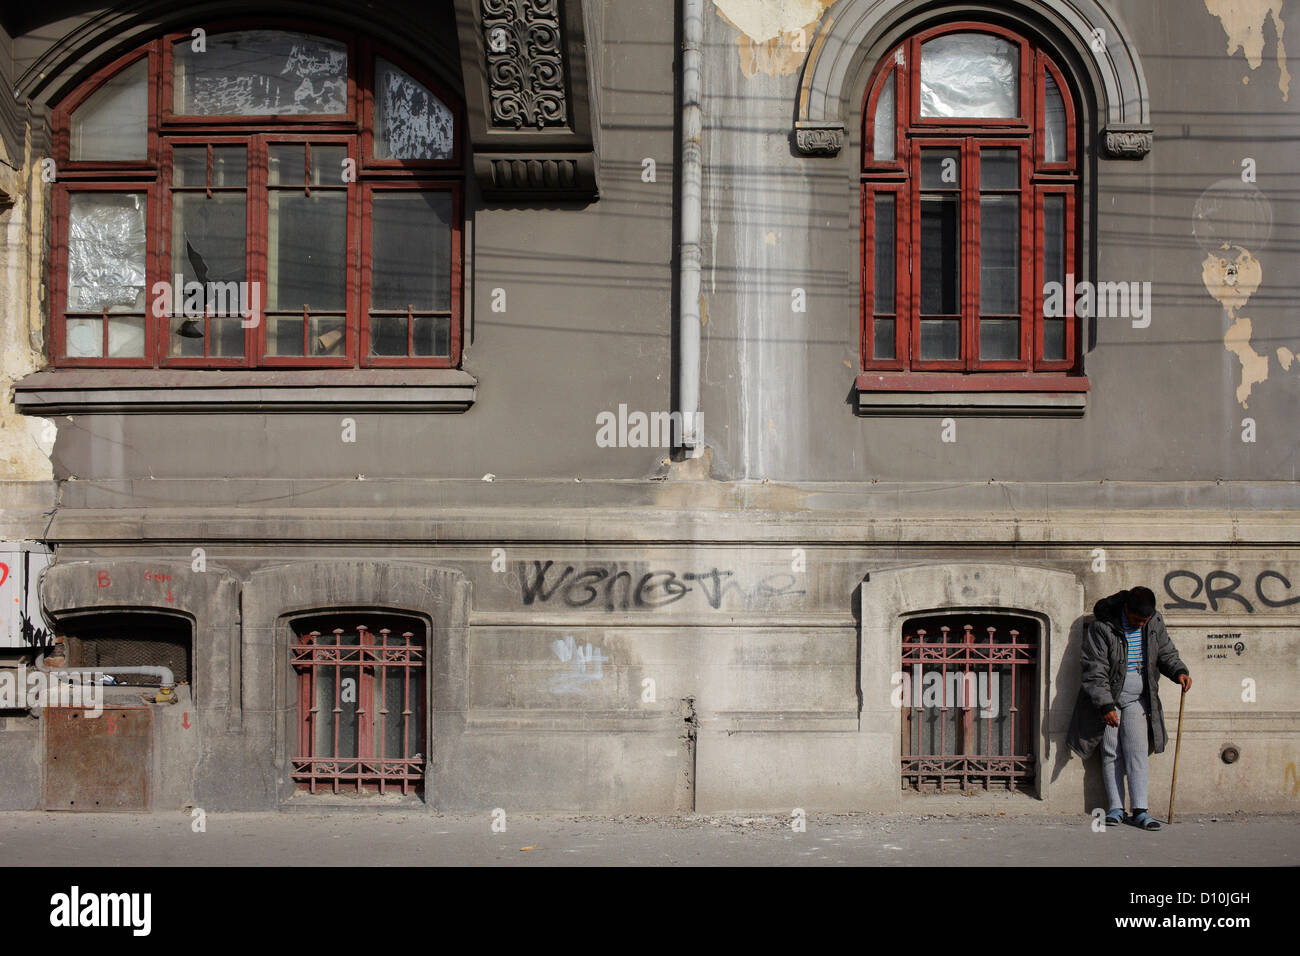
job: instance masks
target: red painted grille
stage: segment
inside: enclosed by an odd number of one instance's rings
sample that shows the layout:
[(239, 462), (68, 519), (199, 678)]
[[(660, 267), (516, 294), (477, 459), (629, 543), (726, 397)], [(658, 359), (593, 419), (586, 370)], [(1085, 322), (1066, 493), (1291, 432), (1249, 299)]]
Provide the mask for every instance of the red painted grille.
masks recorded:
[(373, 631), (360, 624), (351, 630), (310, 631), (291, 646), (292, 662), (298, 676), (299, 702), (298, 756), (293, 760), (293, 778), (313, 794), (325, 786), (333, 792), (400, 789), (403, 795), (420, 788), (424, 772), (424, 644), (412, 630), (396, 635), (388, 627)]
[(902, 648), (902, 671), (905, 681), (902, 712), (901, 755), (902, 784), (918, 790), (971, 789), (1020, 789), (1034, 778), (1034, 748), (1035, 678), (1038, 646), (1036, 625), (1029, 620), (986, 619), (956, 627), (931, 619), (911, 622), (905, 629)]

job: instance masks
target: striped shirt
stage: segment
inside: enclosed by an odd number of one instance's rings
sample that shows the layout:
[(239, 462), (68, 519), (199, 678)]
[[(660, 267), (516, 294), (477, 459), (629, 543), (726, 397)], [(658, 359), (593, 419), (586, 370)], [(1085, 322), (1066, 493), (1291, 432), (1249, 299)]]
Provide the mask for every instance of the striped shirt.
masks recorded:
[(1125, 613), (1121, 610), (1120, 622), (1127, 641), (1127, 671), (1140, 671), (1143, 663), (1142, 628), (1130, 626)]

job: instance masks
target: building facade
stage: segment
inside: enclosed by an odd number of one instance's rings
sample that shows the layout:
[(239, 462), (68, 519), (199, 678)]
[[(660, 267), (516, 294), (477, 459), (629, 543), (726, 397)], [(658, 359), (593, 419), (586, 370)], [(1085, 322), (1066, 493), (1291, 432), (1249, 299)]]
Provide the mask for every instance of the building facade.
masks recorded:
[[(115, 668), (98, 716), (17, 697), (0, 702), (0, 806), (13, 809), (263, 809), (360, 803), (438, 809), (636, 811), (920, 807), (930, 792), (1018, 791), (1026, 809), (1085, 813), (1103, 802), (1099, 766), (1064, 747), (1079, 682), (1079, 643), (1097, 600), (1147, 585), (1196, 684), (1184, 701), (1178, 806), (1205, 811), (1294, 809), (1300, 796), (1300, 513), (1296, 469), (1300, 376), (1300, 169), (1285, 33), (1300, 31), (1296, 6), (1247, 0), (467, 0), (49, 3), (0, 16), (0, 175), (3, 501), (5, 633), (0, 672), (14, 688), (44, 671)], [(1173, 748), (1153, 759), (1153, 802), (1167, 800)], [(1164, 684), (1165, 720), (1173, 739), (1180, 698)]]

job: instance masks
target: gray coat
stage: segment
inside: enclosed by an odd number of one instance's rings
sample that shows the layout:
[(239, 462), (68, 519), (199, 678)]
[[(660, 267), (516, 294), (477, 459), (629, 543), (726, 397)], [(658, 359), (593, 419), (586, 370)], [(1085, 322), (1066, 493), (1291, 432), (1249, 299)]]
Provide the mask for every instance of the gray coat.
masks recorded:
[[(1121, 621), (1126, 591), (1120, 591), (1097, 602), (1094, 608), (1094, 620), (1086, 624), (1081, 651), (1081, 685), (1067, 739), (1070, 749), (1085, 759), (1100, 744), (1105, 726), (1103, 715), (1116, 707), (1116, 702), (1124, 683), (1127, 664), (1127, 644)], [(1157, 610), (1143, 628), (1147, 690), (1150, 698), (1149, 749), (1158, 754), (1165, 749), (1167, 739), (1159, 693), (1159, 677), (1161, 673), (1175, 682), (1180, 674), (1189, 672), (1167, 632), (1162, 615)]]

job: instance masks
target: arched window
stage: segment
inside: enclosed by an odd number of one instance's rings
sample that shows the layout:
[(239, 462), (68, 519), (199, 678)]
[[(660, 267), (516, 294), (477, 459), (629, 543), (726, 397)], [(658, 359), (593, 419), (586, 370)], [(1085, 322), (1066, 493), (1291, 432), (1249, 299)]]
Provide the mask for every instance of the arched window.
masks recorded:
[(52, 270), (52, 357), (58, 365), (231, 368), (276, 367), (457, 366), (461, 347), (461, 246), (462, 114), (458, 102), (414, 65), (361, 39), (322, 30), (242, 26), (161, 37), (101, 70), (64, 101), (55, 113), (56, 178)]
[(871, 76), (864, 113), (862, 184), (864, 253), (863, 265), (862, 368), (906, 374), (876, 376), (881, 383), (924, 378), (947, 389), (996, 388), (1025, 373), (1071, 373), (1078, 370), (1078, 331), (1071, 317), (1044, 314), (1044, 286), (1077, 274), (1077, 206), (1080, 177), (1075, 103), (1063, 74), (1045, 50), (1027, 38), (986, 23), (956, 23), (917, 33), (889, 52)]

